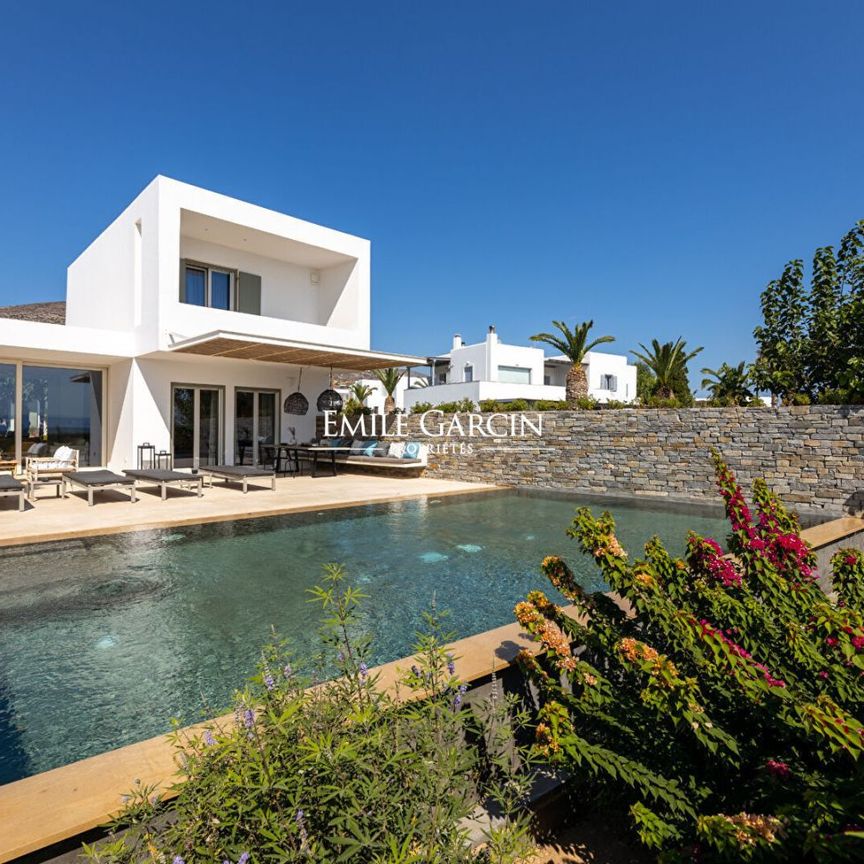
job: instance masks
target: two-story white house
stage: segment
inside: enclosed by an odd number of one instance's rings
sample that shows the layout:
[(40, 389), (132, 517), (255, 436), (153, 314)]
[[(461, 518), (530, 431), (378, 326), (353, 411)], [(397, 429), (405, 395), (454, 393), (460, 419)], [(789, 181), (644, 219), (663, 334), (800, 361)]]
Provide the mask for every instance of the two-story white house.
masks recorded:
[[(565, 357), (546, 357), (543, 348), (513, 345), (500, 342), (494, 326), (490, 326), (483, 342), (465, 345), (460, 334), (454, 335), (450, 352), (429, 358), (431, 382), (429, 387), (406, 391), (403, 396), (404, 409), (409, 411), (415, 403), (440, 403), (469, 399), (477, 403), (485, 400), (508, 401), (565, 400), (566, 375), (572, 363)], [(628, 363), (625, 355), (591, 351), (586, 354), (584, 363), (589, 385), (589, 395), (601, 402), (615, 401), (632, 402), (636, 399), (636, 367)]]
[[(117, 470), (136, 465), (139, 445), (146, 443), (170, 454), (176, 467), (258, 460), (260, 444), (314, 437), (319, 394), (328, 389), (333, 371), (424, 365), (427, 359), (370, 350), (370, 241), (161, 176), (155, 178), (68, 268), (66, 302), (0, 309), (0, 459), (21, 462), (27, 453), (51, 451), (63, 443), (79, 450), (82, 465), (106, 465)], [(303, 393), (309, 408), (297, 414), (298, 399), (286, 400), (294, 392)]]

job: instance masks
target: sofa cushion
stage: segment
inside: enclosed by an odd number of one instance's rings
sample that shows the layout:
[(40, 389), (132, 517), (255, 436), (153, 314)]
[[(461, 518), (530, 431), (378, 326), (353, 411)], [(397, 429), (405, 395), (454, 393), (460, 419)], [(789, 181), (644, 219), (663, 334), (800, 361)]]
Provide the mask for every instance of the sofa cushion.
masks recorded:
[(402, 458), (409, 459), (418, 459), (420, 456), (420, 448), (421, 446), (419, 442), (406, 442), (404, 446), (404, 450), (402, 454)]
[(405, 442), (394, 442), (389, 445), (387, 456), (390, 457), (401, 458), (404, 456), (405, 446)]

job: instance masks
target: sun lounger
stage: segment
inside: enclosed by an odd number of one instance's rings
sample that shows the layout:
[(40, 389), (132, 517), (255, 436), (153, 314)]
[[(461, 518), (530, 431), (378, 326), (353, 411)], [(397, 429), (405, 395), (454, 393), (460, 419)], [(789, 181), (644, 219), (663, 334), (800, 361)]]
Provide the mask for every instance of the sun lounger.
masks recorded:
[(24, 485), (12, 476), (0, 475), (0, 496), (18, 496), (18, 510), (22, 512), (25, 508), (25, 500), (26, 494)]
[(151, 484), (159, 486), (161, 490), (161, 497), (163, 501), (167, 499), (167, 486), (178, 485), (182, 488), (195, 485), (198, 497), (203, 495), (203, 476), (166, 469), (125, 469), (124, 474), (133, 479), (136, 490), (139, 484)]
[(238, 466), (219, 465), (215, 466), (203, 466), (198, 470), (210, 479), (208, 485), (212, 486), (212, 481), (214, 477), (223, 479), (227, 485), (228, 481), (242, 482), (242, 492), (246, 494), (249, 480), (268, 478), (271, 480), (271, 487), (275, 492), (276, 486), (276, 474), (275, 469), (261, 466)]
[(69, 473), (63, 476), (63, 498), (68, 497), (68, 485), (77, 486), (87, 490), (89, 507), (94, 505), (93, 494), (95, 490), (121, 487), (128, 488), (131, 502), (136, 502), (135, 481), (130, 477), (126, 477), (107, 470), (95, 470)]

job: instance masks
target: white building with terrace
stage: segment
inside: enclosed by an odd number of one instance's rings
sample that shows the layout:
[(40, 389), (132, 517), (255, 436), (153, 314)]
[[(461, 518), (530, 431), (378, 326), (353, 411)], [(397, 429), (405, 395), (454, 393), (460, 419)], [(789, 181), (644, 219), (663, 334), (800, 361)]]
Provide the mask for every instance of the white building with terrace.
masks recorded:
[[(490, 326), (483, 342), (465, 345), (460, 334), (454, 335), (450, 352), (428, 358), (431, 371), (429, 387), (407, 390), (403, 395), (404, 408), (408, 411), (417, 403), (437, 404), (468, 399), (478, 403), (483, 400), (510, 401), (565, 400), (565, 379), (572, 362), (564, 356), (546, 357), (543, 348), (513, 345), (500, 342), (494, 326)], [(600, 402), (617, 401), (631, 403), (636, 399), (636, 367), (628, 363), (626, 355), (592, 351), (586, 354), (584, 362), (590, 396)]]
[[(427, 359), (370, 350), (370, 241), (161, 176), (155, 178), (68, 268), (66, 302), (0, 308), (0, 462), (21, 465), (27, 455), (51, 455), (61, 446), (78, 450), (81, 466), (136, 467), (138, 446), (146, 443), (167, 454), (175, 468), (258, 462), (264, 444), (308, 440), (315, 435), (318, 400), (336, 371), (425, 365)], [(296, 411), (305, 399), (309, 410)]]

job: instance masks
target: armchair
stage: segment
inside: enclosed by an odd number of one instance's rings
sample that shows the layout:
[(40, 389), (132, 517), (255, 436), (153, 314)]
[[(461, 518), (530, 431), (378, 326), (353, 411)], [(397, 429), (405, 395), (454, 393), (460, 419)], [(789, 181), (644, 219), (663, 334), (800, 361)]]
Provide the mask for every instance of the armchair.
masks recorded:
[(79, 460), (79, 451), (61, 445), (51, 456), (25, 456), (25, 472), (31, 499), (37, 485), (56, 485), (59, 497), (61, 484), (64, 476), (78, 470)]

